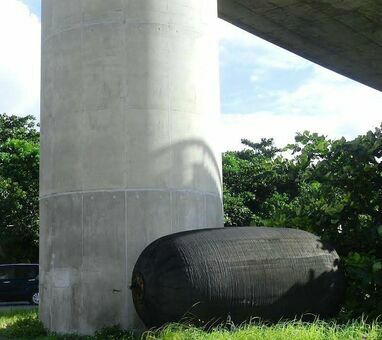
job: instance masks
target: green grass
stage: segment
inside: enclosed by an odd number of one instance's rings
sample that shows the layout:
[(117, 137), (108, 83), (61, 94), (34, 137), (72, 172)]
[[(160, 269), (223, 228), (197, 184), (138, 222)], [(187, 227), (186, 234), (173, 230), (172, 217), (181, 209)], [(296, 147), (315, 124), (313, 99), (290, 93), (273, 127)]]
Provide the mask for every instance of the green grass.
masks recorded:
[[(362, 321), (356, 321), (341, 325), (334, 322), (328, 322), (318, 321), (311, 323), (296, 322), (281, 322), (275, 325), (267, 325), (255, 323), (238, 327), (231, 325), (213, 329), (207, 332), (197, 328), (183, 326), (174, 324), (157, 331), (151, 331), (147, 332), (143, 335), (143, 339), (150, 340), (267, 340), (277, 340), (281, 339), (294, 340), (335, 340), (339, 339), (364, 340), (382, 340), (382, 324), (373, 323), (369, 324)], [(16, 311), (6, 312), (0, 313), (0, 339), (21, 339), (76, 340), (89, 340), (94, 339), (98, 340), (109, 339), (129, 340), (133, 339), (128, 333), (121, 330), (117, 327), (113, 327), (100, 331), (93, 337), (67, 336), (48, 334), (39, 321), (37, 315), (37, 310), (30, 310), (22, 311), (18, 310)]]
[(208, 333), (196, 328), (183, 328), (179, 326), (170, 326), (161, 331), (159, 334), (153, 334), (153, 339), (174, 340), (247, 340), (279, 340), (283, 339), (292, 340), (332, 340), (343, 339), (376, 340), (382, 339), (382, 326), (374, 324), (368, 325), (362, 322), (355, 322), (340, 326), (333, 323), (320, 322), (318, 321), (313, 323), (291, 322), (280, 323), (271, 326), (261, 325), (247, 325), (236, 328), (230, 330), (222, 328), (213, 330)]
[(0, 339), (21, 339), (26, 338), (35, 339), (45, 332), (44, 328), (42, 326), (37, 319), (37, 309), (32, 310), (17, 310), (4, 312), (0, 313)]

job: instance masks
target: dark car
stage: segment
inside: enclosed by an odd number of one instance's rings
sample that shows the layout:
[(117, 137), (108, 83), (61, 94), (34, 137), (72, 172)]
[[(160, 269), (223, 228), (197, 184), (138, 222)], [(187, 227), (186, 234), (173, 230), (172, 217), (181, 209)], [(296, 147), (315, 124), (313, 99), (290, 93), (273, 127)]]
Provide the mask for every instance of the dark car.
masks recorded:
[(38, 264), (5, 264), (0, 266), (0, 301), (28, 301), (32, 304), (37, 305), (39, 304), (39, 289), (38, 291), (39, 283), (38, 279), (39, 272), (39, 268)]

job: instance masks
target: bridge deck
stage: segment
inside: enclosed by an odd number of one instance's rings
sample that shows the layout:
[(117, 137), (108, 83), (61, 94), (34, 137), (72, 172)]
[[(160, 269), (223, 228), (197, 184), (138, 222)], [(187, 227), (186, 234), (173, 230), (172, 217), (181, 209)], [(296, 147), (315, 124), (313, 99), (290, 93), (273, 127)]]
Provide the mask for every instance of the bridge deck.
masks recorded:
[(219, 0), (219, 17), (260, 37), (316, 63), (376, 89), (382, 90), (382, 1), (378, 0)]

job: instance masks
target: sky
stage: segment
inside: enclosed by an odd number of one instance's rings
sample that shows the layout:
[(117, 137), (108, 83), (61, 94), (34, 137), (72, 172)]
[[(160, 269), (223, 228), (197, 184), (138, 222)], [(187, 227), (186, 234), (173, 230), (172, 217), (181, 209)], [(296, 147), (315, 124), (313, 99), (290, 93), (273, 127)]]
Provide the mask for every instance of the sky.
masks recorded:
[[(323, 68), (229, 24), (221, 20), (216, 21), (216, 33), (219, 39), (220, 59), (221, 111), (220, 147), (222, 151), (238, 149), (242, 147), (240, 141), (243, 137), (255, 141), (263, 137), (274, 138), (277, 145), (282, 146), (293, 141), (296, 132), (307, 130), (326, 135), (330, 138), (339, 138), (343, 136), (349, 139), (381, 125), (382, 119), (382, 93)], [(40, 0), (0, 0), (0, 39), (2, 50), (0, 54), (0, 111), (20, 115), (32, 114), (39, 118), (40, 102), (40, 55), (41, 9)]]

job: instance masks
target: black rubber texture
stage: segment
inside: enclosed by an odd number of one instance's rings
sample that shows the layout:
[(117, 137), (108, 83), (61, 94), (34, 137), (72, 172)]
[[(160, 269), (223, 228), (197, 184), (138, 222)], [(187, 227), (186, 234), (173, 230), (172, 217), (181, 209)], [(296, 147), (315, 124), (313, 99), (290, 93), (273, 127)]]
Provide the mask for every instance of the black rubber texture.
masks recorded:
[(345, 287), (343, 273), (339, 264), (339, 258), (334, 249), (321, 243), (318, 237), (301, 230), (282, 228), (241, 227), (235, 228), (207, 229), (177, 233), (159, 239), (148, 246), (140, 256), (134, 268), (132, 282), (132, 292), (136, 311), (147, 327), (157, 327), (167, 323), (184, 320), (200, 325), (215, 325), (230, 320), (237, 324), (255, 317), (270, 321), (300, 317), (307, 314), (329, 317), (335, 315), (339, 310)]

